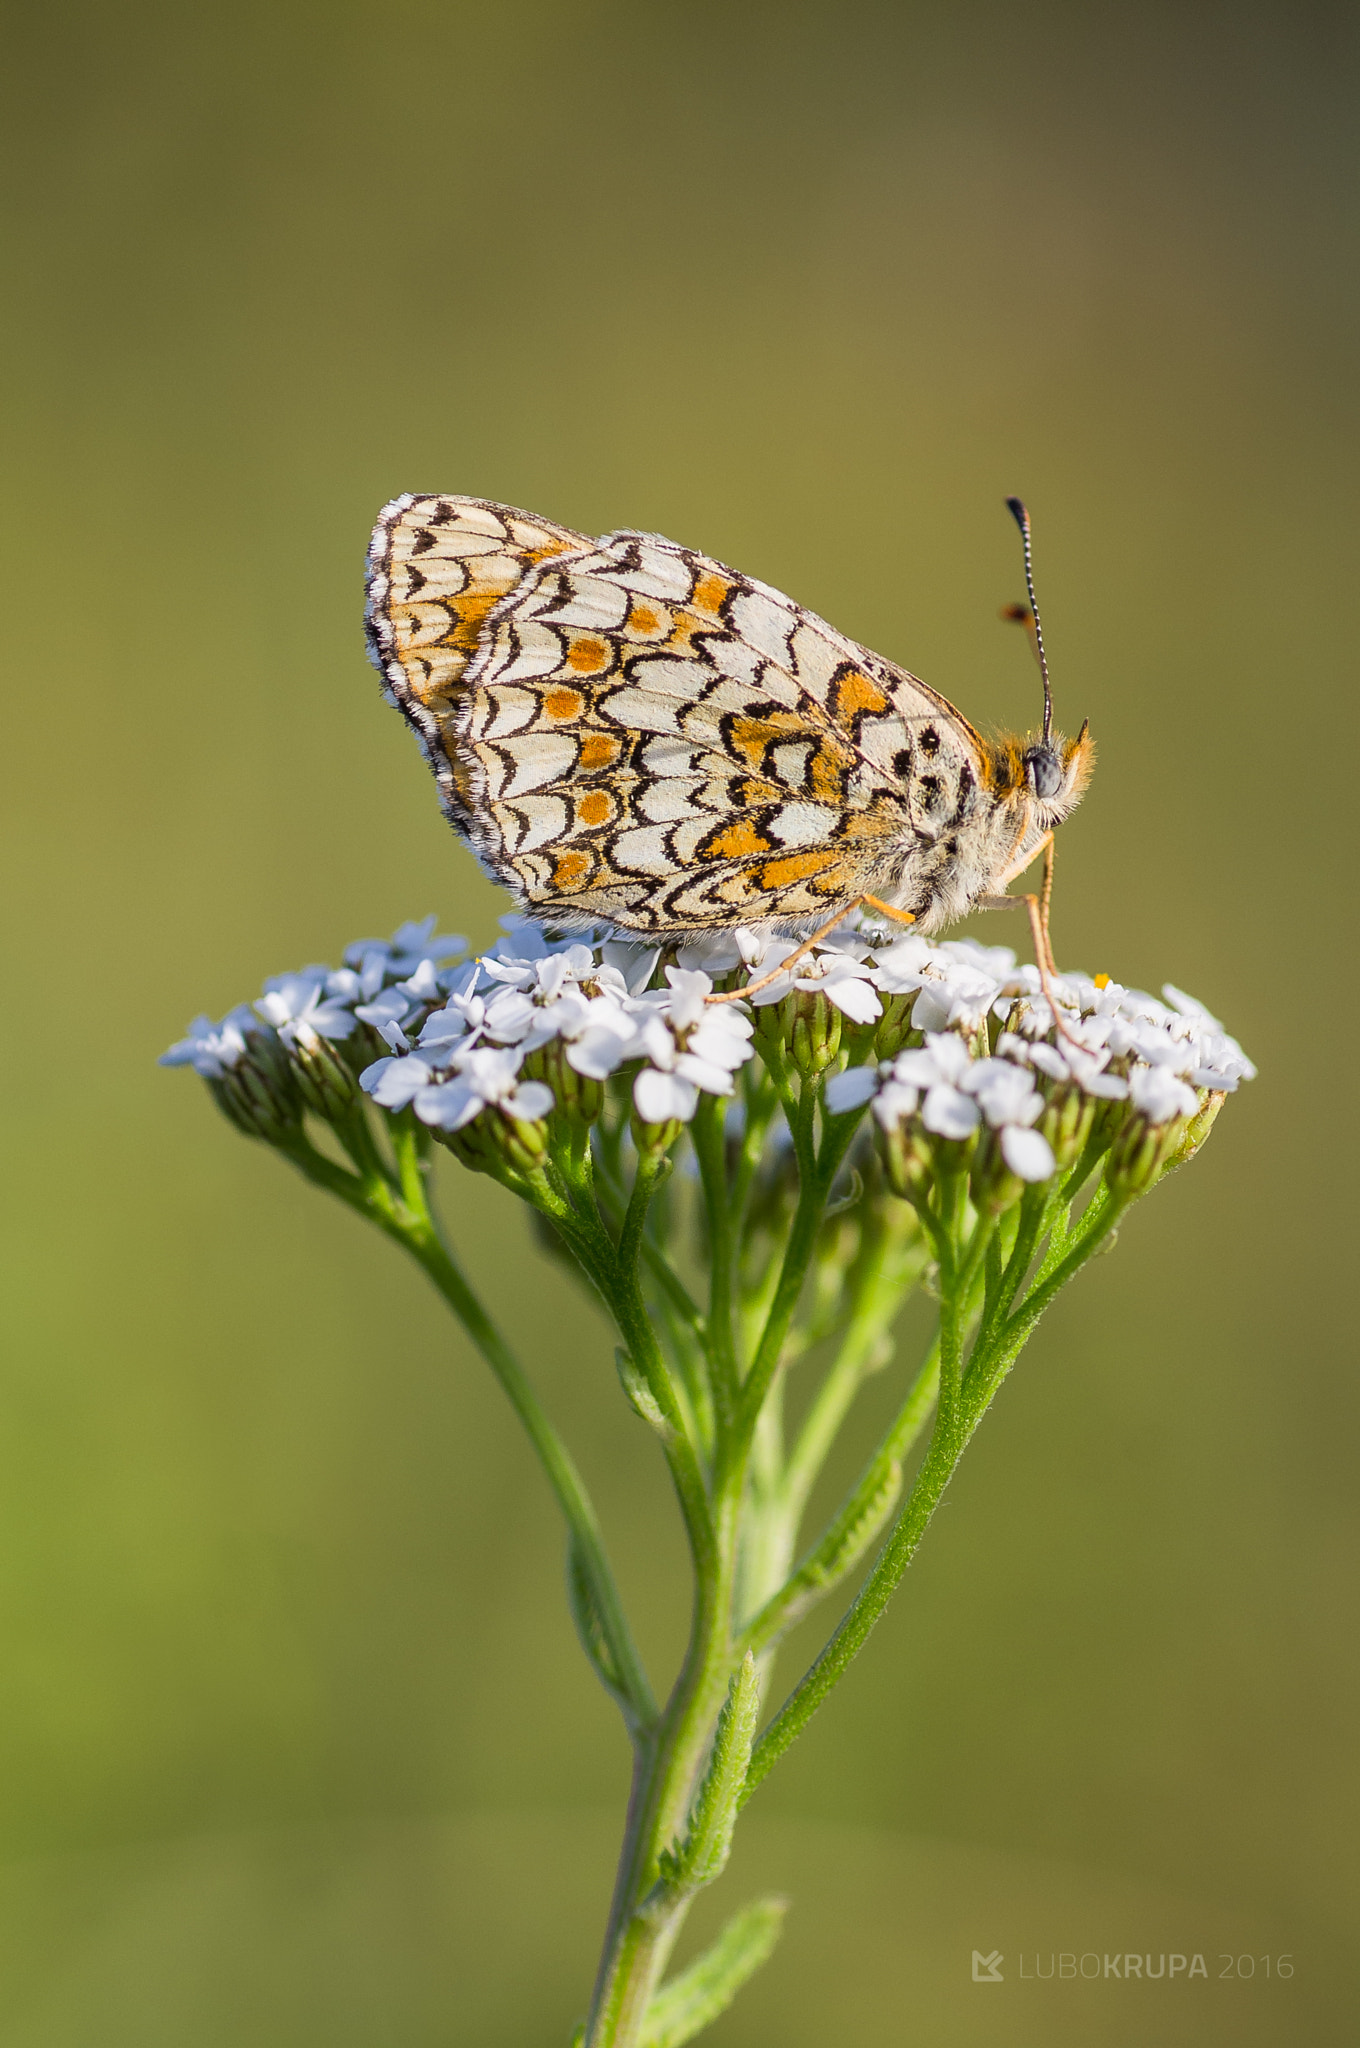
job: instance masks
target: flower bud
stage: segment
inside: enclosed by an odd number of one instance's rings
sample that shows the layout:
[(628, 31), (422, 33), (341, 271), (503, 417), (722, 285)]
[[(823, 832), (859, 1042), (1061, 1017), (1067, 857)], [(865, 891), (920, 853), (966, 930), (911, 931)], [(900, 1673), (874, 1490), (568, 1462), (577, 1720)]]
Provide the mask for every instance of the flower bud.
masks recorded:
[(513, 1117), (490, 1105), (467, 1123), (452, 1131), (432, 1125), (430, 1134), (470, 1169), (501, 1178), (507, 1169), (520, 1176), (531, 1177), (542, 1169), (548, 1150), (548, 1124), (546, 1119), (525, 1120)]
[(910, 1042), (921, 1044), (922, 1035), (914, 1030), (911, 1023), (911, 1014), (916, 991), (903, 994), (885, 996), (883, 1000), (883, 1013), (873, 1037), (873, 1057), (877, 1060), (890, 1060)]
[(343, 1119), (360, 1099), (353, 1070), (336, 1046), (306, 1025), (291, 1027), (287, 1049), (295, 1081), (305, 1107), (324, 1120), (335, 1122)]
[(579, 1073), (566, 1057), (567, 1047), (559, 1038), (541, 1047), (527, 1057), (523, 1069), (524, 1077), (542, 1081), (550, 1088), (555, 1100), (554, 1117), (559, 1116), (578, 1129), (587, 1129), (598, 1121), (604, 1106), (604, 1085), (602, 1081)]
[(274, 1031), (261, 1029), (248, 1031), (245, 1054), (207, 1083), (219, 1108), (242, 1133), (275, 1144), (297, 1134), (301, 1127), (303, 1104), (296, 1076)]
[(630, 1131), (640, 1160), (645, 1158), (652, 1162), (668, 1152), (687, 1127), (684, 1121), (675, 1118), (655, 1123), (644, 1122), (634, 1109), (630, 1119)]
[(1142, 1112), (1131, 1109), (1114, 1138), (1107, 1156), (1105, 1174), (1112, 1191), (1122, 1198), (1131, 1199), (1145, 1193), (1171, 1161), (1186, 1136), (1188, 1120), (1179, 1116), (1163, 1123), (1154, 1123)]
[(814, 1079), (834, 1064), (841, 1048), (843, 1018), (840, 1010), (819, 991), (794, 989), (776, 1003), (756, 1004), (754, 1014), (756, 1042), (784, 1049), (790, 1056), (798, 1072), (805, 1078)]
[(935, 1143), (915, 1117), (903, 1119), (890, 1129), (876, 1126), (878, 1148), (889, 1187), (900, 1198), (916, 1205), (928, 1200), (936, 1170)]
[(1047, 1095), (1045, 1109), (1034, 1126), (1048, 1142), (1053, 1152), (1058, 1172), (1065, 1173), (1075, 1165), (1081, 1156), (1091, 1132), (1098, 1108), (1104, 1106), (1077, 1086), (1057, 1086)]

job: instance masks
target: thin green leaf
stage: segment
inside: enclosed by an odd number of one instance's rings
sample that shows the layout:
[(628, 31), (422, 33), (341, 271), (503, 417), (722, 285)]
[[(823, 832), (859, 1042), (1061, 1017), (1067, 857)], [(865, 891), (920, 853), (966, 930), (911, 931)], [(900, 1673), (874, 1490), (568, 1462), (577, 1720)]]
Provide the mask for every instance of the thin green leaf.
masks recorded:
[(671, 1982), (662, 1986), (651, 1998), (643, 2028), (640, 2048), (681, 2048), (724, 2012), (744, 1984), (769, 1957), (779, 1938), (788, 1901), (775, 1895), (754, 1901), (735, 1916), (707, 1951)]

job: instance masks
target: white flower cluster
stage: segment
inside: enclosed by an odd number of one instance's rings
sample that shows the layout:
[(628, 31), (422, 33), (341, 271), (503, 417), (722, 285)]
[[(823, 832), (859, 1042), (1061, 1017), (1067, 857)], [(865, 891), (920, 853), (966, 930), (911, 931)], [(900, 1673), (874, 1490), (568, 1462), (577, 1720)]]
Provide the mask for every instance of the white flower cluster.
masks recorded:
[[(791, 958), (795, 941), (765, 939), (743, 928), (681, 946), (661, 988), (651, 988), (661, 950), (617, 939), (553, 939), (534, 920), (505, 917), (500, 944), (472, 961), (461, 937), (437, 935), (433, 917), (347, 948), (340, 970), (317, 964), (270, 980), (256, 1005), (235, 1008), (217, 1024), (202, 1016), (162, 1059), (218, 1081), (248, 1055), (252, 1039), (273, 1035), (293, 1054), (352, 1040), (361, 1025), (389, 1049), (359, 1074), (361, 1087), (385, 1110), (408, 1106), (430, 1126), (454, 1132), (492, 1105), (516, 1120), (537, 1120), (554, 1107), (553, 1089), (523, 1071), (526, 1060), (549, 1046), (581, 1080), (598, 1082), (632, 1064), (635, 1113), (649, 1125), (692, 1119), (701, 1093), (731, 1096), (736, 1072), (753, 1054), (750, 1008), (768, 1008), (792, 994), (823, 997), (853, 1026), (872, 1027), (889, 1011), (925, 1041), (877, 1064), (854, 1066), (828, 1081), (827, 1104), (837, 1114), (868, 1104), (886, 1130), (913, 1116), (937, 1136), (960, 1138), (990, 1127), (1012, 1172), (1029, 1181), (1054, 1172), (1052, 1149), (1036, 1126), (1046, 1105), (1043, 1084), (1074, 1084), (1089, 1096), (1127, 1100), (1152, 1125), (1194, 1113), (1198, 1090), (1231, 1090), (1254, 1072), (1239, 1047), (1195, 1000), (1168, 986), (1164, 1002), (1102, 979), (1065, 975), (1054, 990), (1064, 1009), (1060, 1034), (1034, 968), (1019, 965), (1009, 948), (883, 935), (853, 919), (741, 1005), (705, 1003), (716, 979), (742, 967), (754, 983)], [(1004, 1024), (993, 1055), (987, 1053), (982, 1030), (990, 1016)]]
[[(874, 1116), (887, 1131), (913, 1116), (936, 1136), (963, 1140), (984, 1124), (997, 1132), (1001, 1153), (1011, 1171), (1027, 1182), (1049, 1179), (1057, 1168), (1051, 1145), (1034, 1127), (1047, 1105), (1035, 1076), (1099, 1099), (1128, 1100), (1150, 1125), (1192, 1115), (1201, 1104), (1196, 1090), (1230, 1092), (1256, 1071), (1239, 1046), (1201, 1004), (1168, 984), (1164, 1001), (1100, 978), (1068, 973), (1052, 986), (1062, 1012), (1062, 1035), (1034, 967), (1019, 965), (1011, 950), (958, 941), (935, 944), (909, 936), (865, 956), (873, 965), (860, 968), (886, 996), (914, 995), (909, 1018), (925, 1042), (875, 1066), (851, 1068), (829, 1080), (827, 1106), (839, 1114), (872, 1102)], [(979, 1044), (981, 1028), (990, 1014), (1005, 1025), (992, 1055)]]
[(193, 1021), (186, 1036), (160, 1057), (160, 1065), (190, 1065), (205, 1079), (216, 1080), (238, 1065), (249, 1049), (248, 1041), (268, 1027), (288, 1046), (307, 1047), (317, 1039), (340, 1042), (352, 1037), (358, 1021), (379, 1024), (390, 1015), (409, 1015), (415, 989), (438, 994), (436, 963), (465, 953), (467, 941), (460, 935), (437, 935), (435, 916), (401, 925), (390, 940), (361, 940), (345, 950), (345, 966), (338, 970), (318, 964), (266, 980), (262, 997), (253, 1005), (238, 1005), (217, 1024), (203, 1014)]
[(602, 1081), (626, 1064), (642, 1062), (633, 1084), (634, 1109), (645, 1124), (691, 1120), (701, 1092), (724, 1096), (734, 1092), (733, 1074), (752, 1054), (750, 1021), (731, 1006), (705, 1006), (713, 979), (699, 968), (667, 967), (665, 988), (648, 989), (658, 951), (615, 942), (550, 941), (528, 920), (513, 919), (501, 946), (459, 969), (441, 1007), (427, 1011), (412, 1042), (405, 1018), (391, 1018), (382, 1030), (394, 1053), (364, 1070), (360, 1083), (379, 1105), (392, 1110), (411, 1104), (423, 1122), (453, 1132), (493, 1103), (517, 1120), (543, 1117), (553, 1106), (553, 1092), (544, 1082), (520, 1077), (526, 1058), (556, 1041), (568, 1067), (585, 1080)]

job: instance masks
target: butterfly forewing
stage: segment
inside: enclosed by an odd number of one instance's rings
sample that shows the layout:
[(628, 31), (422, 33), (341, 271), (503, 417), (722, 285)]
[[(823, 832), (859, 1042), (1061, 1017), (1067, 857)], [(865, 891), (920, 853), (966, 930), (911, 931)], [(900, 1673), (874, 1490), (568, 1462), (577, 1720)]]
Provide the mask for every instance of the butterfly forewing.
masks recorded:
[(446, 754), (457, 761), (468, 835), (490, 868), (536, 909), (643, 930), (680, 932), (745, 921), (805, 919), (900, 881), (914, 854), (931, 846), (977, 787), (981, 761), (973, 731), (943, 698), (773, 590), (707, 557), (652, 536), (625, 531), (597, 544), (530, 522), (572, 548), (543, 552), (487, 614), (476, 653), (436, 713)]

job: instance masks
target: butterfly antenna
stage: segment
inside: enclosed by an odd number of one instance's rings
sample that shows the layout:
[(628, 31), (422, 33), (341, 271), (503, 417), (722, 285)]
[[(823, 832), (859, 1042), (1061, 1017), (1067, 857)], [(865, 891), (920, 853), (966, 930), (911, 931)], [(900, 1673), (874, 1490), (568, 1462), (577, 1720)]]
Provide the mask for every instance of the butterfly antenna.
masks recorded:
[(1017, 497), (1007, 497), (1006, 504), (1020, 529), (1023, 545), (1025, 577), (1039, 663), (1043, 680), (1044, 702), (1043, 739), (1045, 746), (1051, 741), (1052, 711), (1051, 689), (1035, 592), (1032, 565), (1032, 539), (1030, 518), (1025, 504)]

